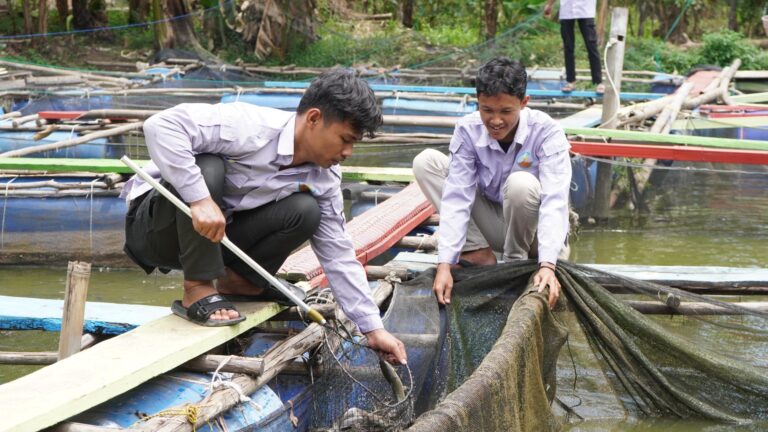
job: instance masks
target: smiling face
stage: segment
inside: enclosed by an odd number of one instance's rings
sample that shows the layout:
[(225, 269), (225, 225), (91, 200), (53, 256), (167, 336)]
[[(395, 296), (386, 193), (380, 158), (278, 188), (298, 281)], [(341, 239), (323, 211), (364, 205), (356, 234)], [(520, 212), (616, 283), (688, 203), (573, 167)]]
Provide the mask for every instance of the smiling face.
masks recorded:
[(507, 143), (512, 141), (518, 125), (521, 110), (526, 106), (529, 99), (527, 95), (521, 100), (518, 97), (503, 93), (491, 96), (483, 94), (478, 95), (478, 103), (480, 116), (490, 136), (497, 141)]
[(319, 110), (313, 108), (306, 113), (304, 126), (300, 139), (297, 143), (297, 155), (300, 160), (294, 162), (311, 162), (324, 168), (328, 168), (343, 161), (352, 155), (354, 143), (362, 139), (362, 135), (353, 128), (350, 122), (336, 121), (327, 121)]

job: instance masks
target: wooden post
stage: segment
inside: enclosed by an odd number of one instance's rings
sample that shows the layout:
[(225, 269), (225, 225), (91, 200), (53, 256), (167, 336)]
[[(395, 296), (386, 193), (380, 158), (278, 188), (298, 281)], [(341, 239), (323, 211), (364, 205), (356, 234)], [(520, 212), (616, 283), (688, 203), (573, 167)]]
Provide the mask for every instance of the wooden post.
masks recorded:
[(70, 261), (68, 265), (68, 271), (59, 344), (58, 360), (61, 360), (74, 354), (80, 351), (82, 341), (85, 305), (90, 275), (91, 264), (89, 263), (74, 261)]
[[(602, 128), (613, 128), (616, 123), (616, 116), (620, 103), (619, 98), (620, 94), (628, 13), (627, 8), (612, 8), (611, 29), (606, 58), (607, 64), (606, 74), (608, 81), (603, 99)], [(600, 162), (598, 166), (595, 195), (592, 214), (596, 221), (603, 221), (608, 218), (610, 207), (610, 195), (612, 184), (612, 164)]]

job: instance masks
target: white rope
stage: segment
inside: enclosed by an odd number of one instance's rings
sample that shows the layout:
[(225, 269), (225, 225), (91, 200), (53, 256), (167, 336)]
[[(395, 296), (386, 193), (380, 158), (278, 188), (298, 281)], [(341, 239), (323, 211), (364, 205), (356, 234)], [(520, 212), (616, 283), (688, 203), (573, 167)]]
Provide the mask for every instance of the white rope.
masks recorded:
[[(216, 369), (213, 373), (209, 385), (208, 392), (211, 393), (216, 389), (222, 387), (226, 387), (235, 390), (238, 395), (239, 402), (243, 403), (247, 402), (250, 403), (260, 410), (263, 408), (259, 405), (243, 392), (242, 388), (236, 383), (229, 380), (225, 381), (223, 377), (224, 373), (220, 372), (221, 368), (227, 364), (233, 357), (232, 354), (221, 361)], [(227, 374), (229, 379), (232, 374)]]
[(9, 189), (12, 182), (19, 178), (18, 176), (15, 176), (6, 183), (4, 203), (3, 208), (2, 217), (2, 221), (0, 225), (0, 249), (4, 249), (4, 238), (5, 226), (6, 212), (8, 197)]
[(243, 88), (239, 86), (236, 86), (237, 93), (236, 95), (235, 102), (238, 102), (240, 97), (243, 92)]
[[(604, 50), (603, 60), (606, 72), (606, 76), (608, 80), (616, 95), (618, 108), (621, 106), (620, 94), (612, 78), (610, 71), (608, 67), (607, 58), (608, 49), (614, 44), (618, 43), (618, 40), (612, 37), (607, 44)], [(610, 124), (613, 120), (617, 118), (620, 110), (617, 109), (613, 116), (601, 124), (605, 125)], [(605, 101), (603, 98), (603, 109), (605, 109)], [(603, 126), (598, 126), (599, 128)]]

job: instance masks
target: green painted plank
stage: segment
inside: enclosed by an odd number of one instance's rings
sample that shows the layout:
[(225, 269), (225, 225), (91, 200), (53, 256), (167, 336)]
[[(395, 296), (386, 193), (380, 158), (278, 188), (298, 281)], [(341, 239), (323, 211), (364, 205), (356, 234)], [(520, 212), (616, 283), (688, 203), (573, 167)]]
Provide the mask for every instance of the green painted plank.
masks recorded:
[(709, 119), (701, 118), (676, 120), (672, 125), (672, 129), (679, 130), (711, 129), (730, 128), (741, 128), (739, 127), (764, 129), (768, 128), (768, 116), (747, 116), (743, 117), (726, 117), (714, 119)]
[(740, 95), (730, 96), (730, 98), (733, 102), (744, 103), (755, 103), (768, 102), (768, 92), (762, 92), (758, 93), (749, 93)]
[[(50, 173), (73, 172), (114, 173), (130, 173), (133, 171), (117, 159), (80, 159), (58, 158), (0, 158), (0, 169), (9, 170), (20, 170), (43, 171)], [(149, 161), (143, 160), (137, 160), (136, 163), (143, 167)]]
[[(0, 158), (0, 170), (19, 170), (42, 171), (49, 173), (74, 172), (80, 171), (98, 173), (116, 173), (129, 174), (133, 171), (117, 159), (76, 159), (54, 158)], [(410, 182), (414, 179), (410, 168), (357, 167), (342, 166), (343, 179), (349, 181), (377, 181)], [(135, 160), (138, 165), (143, 166), (149, 161), (145, 160)]]
[(0, 431), (35, 431), (48, 427), (121, 394), (158, 375), (168, 371), (220, 345), (265, 321), (285, 308), (274, 303), (238, 303), (238, 309), (248, 318), (238, 325), (225, 327), (204, 327), (194, 324), (174, 315), (168, 315), (141, 326), (134, 330), (105, 341), (55, 364), (0, 386), (0, 407), (6, 407), (0, 417)]
[(414, 179), (411, 168), (394, 168), (372, 167), (357, 167), (341, 166), (343, 179), (347, 181), (386, 181), (408, 183), (412, 182)]
[(661, 134), (655, 133), (605, 129), (583, 128), (565, 128), (566, 133), (570, 135), (583, 135), (589, 137), (599, 136), (650, 144), (665, 144), (686, 145), (727, 149), (752, 150), (768, 151), (768, 142), (755, 140), (729, 139), (694, 136)]

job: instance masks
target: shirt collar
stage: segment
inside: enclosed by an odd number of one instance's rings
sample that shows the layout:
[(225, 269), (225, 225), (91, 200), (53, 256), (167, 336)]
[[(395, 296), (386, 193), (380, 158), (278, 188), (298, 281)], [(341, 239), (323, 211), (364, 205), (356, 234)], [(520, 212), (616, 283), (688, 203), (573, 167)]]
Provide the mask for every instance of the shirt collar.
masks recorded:
[[(513, 141), (514, 144), (523, 145), (528, 137), (529, 129), (528, 121), (529, 113), (529, 109), (526, 107), (520, 111), (520, 114), (517, 127)], [(482, 139), (477, 144), (478, 147), (486, 147), (488, 146), (499, 151), (503, 151), (497, 140), (491, 138), (484, 124), (483, 125)]]
[(291, 160), (294, 154), (295, 138), (295, 122), (296, 116), (294, 113), (288, 120), (280, 133), (278, 139), (277, 152), (279, 156), (288, 156)]

